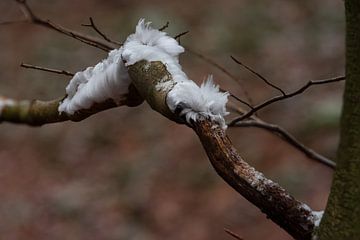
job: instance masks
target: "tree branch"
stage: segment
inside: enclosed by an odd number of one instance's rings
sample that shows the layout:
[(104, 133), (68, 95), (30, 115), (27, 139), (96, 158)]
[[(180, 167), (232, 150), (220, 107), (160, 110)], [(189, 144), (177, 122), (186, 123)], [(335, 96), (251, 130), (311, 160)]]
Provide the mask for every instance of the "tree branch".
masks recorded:
[(283, 95), (276, 96), (265, 101), (255, 106), (250, 110), (239, 117), (236, 118), (232, 120), (229, 124), (229, 126), (233, 126), (234, 125), (238, 122), (247, 118), (251, 116), (256, 112), (276, 102), (277, 102), (293, 97), (302, 93), (310, 87), (314, 85), (318, 85), (330, 83), (337, 82), (345, 80), (345, 76), (338, 76), (340, 77), (336, 77), (322, 80), (312, 80), (308, 81), (305, 85), (294, 91), (290, 93), (285, 93), (287, 94)]
[(157, 30), (162, 31), (169, 27), (169, 21), (168, 21), (164, 24), (166, 25), (164, 25)]
[(64, 75), (69, 76), (74, 76), (74, 73), (72, 73), (68, 71), (55, 69), (47, 68), (39, 66), (37, 66), (29, 64), (21, 63), (21, 65), (20, 66), (24, 68), (32, 69), (48, 72)]
[(225, 181), (250, 202), (256, 206), (272, 220), (287, 231), (294, 238), (300, 240), (310, 240), (312, 232), (314, 228), (314, 216), (310, 208), (306, 205), (299, 202), (276, 183), (264, 177), (262, 173), (258, 172), (241, 158), (223, 130), (214, 123), (209, 120), (204, 120), (193, 123), (193, 129), (197, 134), (208, 156), (211, 163), (217, 172)]
[(224, 228), (224, 231), (228, 234), (235, 239), (239, 240), (243, 240), (243, 238), (242, 238), (238, 235), (232, 231), (228, 229)]
[(113, 43), (113, 44), (121, 46), (123, 44), (112, 40), (109, 38), (101, 31), (99, 29), (95, 24), (95, 23), (92, 17), (89, 18), (90, 24), (82, 24), (82, 26), (89, 27), (90, 27), (96, 31), (102, 38), (108, 42)]
[(50, 101), (30, 100), (17, 100), (1, 97), (0, 98), (0, 122), (6, 122), (22, 124), (26, 124), (32, 126), (40, 126), (46, 124), (67, 121), (80, 121), (85, 119), (94, 114), (108, 109), (126, 105), (132, 107), (140, 105), (143, 101), (139, 96), (133, 85), (130, 85), (129, 90), (129, 94), (123, 95), (120, 101), (116, 102), (111, 99), (109, 99), (103, 102), (95, 104), (88, 109), (83, 109), (74, 113), (73, 115), (68, 115), (64, 113), (59, 113), (58, 109), (59, 105), (64, 98), (64, 97)]
[[(314, 216), (310, 208), (295, 199), (276, 183), (264, 177), (263, 174), (257, 171), (242, 159), (223, 130), (215, 123), (208, 119), (204, 119), (192, 123), (191, 126), (198, 136), (208, 156), (210, 161), (217, 172), (226, 182), (249, 201), (256, 206), (272, 220), (284, 229), (296, 239), (306, 240), (310, 240), (312, 232), (314, 228)], [(179, 116), (168, 109), (165, 99), (169, 89), (157, 91), (156, 85), (160, 82), (167, 82), (171, 83), (172, 79), (165, 66), (160, 62), (154, 62), (140, 61), (133, 65), (128, 67), (129, 74), (140, 95), (146, 100), (153, 109), (171, 120), (178, 122), (183, 122)]]
[(256, 119), (258, 120), (252, 120), (242, 121), (238, 122), (233, 125), (235, 127), (255, 127), (263, 129), (275, 134), (295, 148), (303, 153), (310, 159), (314, 160), (323, 164), (333, 169), (335, 169), (336, 165), (336, 163), (335, 163), (329, 159), (319, 154), (313, 150), (307, 147), (296, 139), (296, 138), (280, 126), (274, 124), (270, 124), (260, 120), (261, 119)]
[(41, 18), (34, 14), (34, 13), (27, 3), (26, 0), (13, 0), (15, 1), (19, 4), (20, 8), (28, 21), (28, 22), (51, 29), (68, 36), (80, 41), (86, 44), (97, 48), (105, 51), (109, 51), (117, 47), (113, 44), (98, 38), (90, 36), (87, 35), (64, 27), (60, 25), (54, 23), (49, 20), (46, 20)]
[(236, 57), (230, 56), (233, 61), (243, 67), (250, 72), (256, 76), (260, 79), (266, 83), (264, 84), (266, 84), (282, 93), (282, 95), (286, 95), (284, 91), (279, 87), (275, 85), (268, 80), (259, 73), (254, 70), (248, 66), (244, 64), (235, 58)]

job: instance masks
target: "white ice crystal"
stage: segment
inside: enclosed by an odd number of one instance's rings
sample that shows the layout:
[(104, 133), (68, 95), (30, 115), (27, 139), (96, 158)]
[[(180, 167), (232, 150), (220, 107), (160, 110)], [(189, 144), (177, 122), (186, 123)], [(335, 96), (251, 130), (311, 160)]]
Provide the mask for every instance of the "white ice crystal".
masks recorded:
[(229, 93), (224, 93), (219, 91), (219, 87), (213, 83), (213, 79), (210, 75), (207, 80), (208, 81), (203, 82), (200, 87), (192, 81), (188, 81), (178, 82), (168, 94), (167, 97), (167, 103), (171, 111), (175, 112), (176, 110), (180, 108), (180, 116), (184, 116), (187, 122), (196, 121), (200, 118), (205, 118), (207, 117), (219, 123), (220, 126), (225, 129), (226, 127), (225, 121), (223, 117), (228, 114), (225, 107)]
[(150, 22), (145, 23), (144, 19), (141, 19), (136, 27), (136, 32), (128, 37), (124, 44), (124, 50), (122, 54), (123, 59), (126, 63), (125, 66), (131, 65), (139, 61), (144, 60), (151, 62), (152, 61), (161, 61), (166, 67), (175, 82), (187, 81), (189, 79), (183, 71), (179, 63), (178, 55), (184, 52), (184, 48), (178, 44), (178, 42), (173, 38), (169, 36), (164, 32), (154, 29), (150, 26)]
[(180, 115), (184, 117), (188, 123), (206, 117), (218, 122), (221, 127), (226, 128), (225, 122), (223, 117), (228, 114), (225, 107), (229, 93), (224, 93), (220, 91), (218, 86), (214, 84), (211, 76), (200, 87), (190, 80), (182, 70), (179, 60), (179, 54), (183, 53), (184, 49), (176, 40), (165, 33), (151, 27), (149, 22), (145, 23), (144, 19), (141, 19), (137, 25), (135, 33), (130, 35), (121, 48), (110, 52), (108, 58), (99, 63), (94, 67), (89, 67), (84, 71), (76, 73), (66, 89), (67, 96), (59, 107), (59, 112), (65, 112), (69, 114), (73, 114), (78, 110), (90, 108), (94, 103), (98, 103), (106, 100), (110, 98), (116, 101), (121, 95), (127, 93), (129, 85), (131, 81), (127, 72), (126, 67), (142, 60), (151, 61), (161, 61), (166, 67), (172, 78), (171, 81), (164, 81), (159, 83), (155, 88), (159, 91), (164, 91), (168, 92), (167, 99), (167, 103), (170, 110), (174, 112), (179, 111)]
[(67, 96), (59, 106), (59, 112), (65, 112), (69, 114), (73, 114), (78, 110), (90, 108), (94, 103), (100, 103), (108, 99), (112, 99), (116, 102), (124, 94), (128, 93), (128, 87), (131, 82), (126, 69), (122, 61), (121, 56), (123, 49), (119, 49), (113, 50), (109, 53), (108, 57), (93, 67), (88, 67), (86, 70), (76, 73), (66, 88)]

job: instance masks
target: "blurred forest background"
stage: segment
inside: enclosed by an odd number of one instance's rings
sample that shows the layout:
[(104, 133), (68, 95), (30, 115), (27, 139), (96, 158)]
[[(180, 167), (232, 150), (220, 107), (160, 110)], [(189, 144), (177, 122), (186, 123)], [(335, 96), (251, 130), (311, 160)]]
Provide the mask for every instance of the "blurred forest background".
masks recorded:
[[(284, 240), (292, 238), (264, 216), (260, 211), (228, 186), (213, 170), (196, 136), (190, 129), (169, 121), (144, 104), (136, 108), (121, 107), (97, 114), (79, 123), (67, 122), (35, 128), (4, 123), (0, 125), (0, 239), (60, 240), (102, 239), (153, 240), (162, 239), (187, 240), (233, 239), (222, 230), (227, 227), (247, 240)], [(320, 79), (344, 74), (344, 17), (343, 2), (338, 0), (268, 1), (252, 0), (192, 1), (98, 0), (28, 0), (36, 14), (67, 27), (94, 34), (93, 30), (80, 26), (93, 16), (97, 26), (114, 39), (121, 41), (132, 32), (139, 18), (143, 17), (160, 27), (169, 21), (171, 25), (166, 30), (172, 35), (188, 30), (189, 34), (181, 38), (181, 43), (219, 62), (238, 77), (255, 102), (259, 102), (277, 93), (230, 60), (230, 54), (251, 66), (287, 91), (296, 89), (311, 79)], [(20, 68), (21, 62), (76, 72), (94, 64), (106, 57), (106, 53), (58, 33), (26, 23), (0, 25), (0, 95), (21, 99), (52, 99), (63, 95), (69, 78), (48, 73)], [(333, 171), (309, 159), (275, 136), (261, 130), (249, 129), (228, 129), (228, 133), (241, 154), (249, 163), (286, 188), (290, 193), (316, 210), (325, 208)], [(259, 114), (263, 119), (283, 126), (304, 143), (328, 157), (334, 159), (338, 140), (338, 128), (343, 82), (313, 87), (301, 96), (276, 104)], [(181, 58), (182, 65), (191, 78), (200, 83), (210, 72), (221, 86), (242, 97), (241, 87), (213, 67), (186, 52)], [(24, 18), (13, 0), (0, 0), (1, 21), (19, 20)]]

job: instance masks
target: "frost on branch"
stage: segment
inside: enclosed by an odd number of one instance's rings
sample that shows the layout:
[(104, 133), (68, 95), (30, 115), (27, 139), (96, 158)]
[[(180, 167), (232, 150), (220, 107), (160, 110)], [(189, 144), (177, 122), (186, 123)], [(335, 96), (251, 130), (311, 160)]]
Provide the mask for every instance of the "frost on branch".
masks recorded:
[(136, 28), (136, 32), (128, 37), (124, 45), (123, 58), (127, 66), (142, 60), (150, 61), (160, 61), (165, 65), (167, 70), (171, 74), (172, 80), (160, 81), (156, 87), (157, 91), (167, 91), (167, 96), (166, 101), (169, 108), (173, 113), (176, 113), (185, 118), (186, 122), (196, 121), (200, 118), (207, 117), (217, 122), (222, 128), (226, 128), (225, 122), (223, 117), (228, 114), (225, 106), (227, 102), (228, 93), (223, 93), (219, 91), (219, 87), (214, 84), (211, 76), (199, 87), (196, 83), (189, 79), (183, 71), (179, 62), (179, 54), (184, 52), (184, 48), (173, 38), (169, 36), (165, 33), (151, 27), (150, 23), (146, 23), (141, 19)]
[(213, 83), (213, 77), (209, 76), (207, 80), (201, 84), (200, 88), (192, 81), (188, 81), (178, 82), (168, 94), (167, 97), (167, 102), (170, 110), (174, 112), (180, 110), (180, 116), (184, 116), (187, 122), (190, 124), (191, 120), (195, 121), (202, 117), (208, 117), (212, 120), (217, 122), (222, 128), (226, 128), (225, 120), (224, 120), (223, 116), (227, 115), (226, 106), (227, 100), (229, 93), (224, 93), (219, 91), (219, 87)]
[(94, 67), (88, 67), (85, 71), (77, 72), (66, 88), (67, 96), (59, 106), (59, 112), (65, 112), (71, 115), (80, 110), (89, 108), (95, 103), (100, 103), (111, 98), (116, 102), (124, 94), (128, 93), (128, 88), (131, 81), (127, 71), (127, 67), (143, 60), (150, 62), (155, 61), (159, 61), (166, 66), (166, 70), (170, 73), (172, 79), (166, 79), (158, 83), (155, 90), (167, 93), (166, 98), (167, 106), (173, 113), (178, 114), (190, 123), (204, 117), (216, 121), (222, 128), (226, 128), (225, 122), (223, 117), (228, 114), (225, 107), (229, 93), (223, 93), (219, 91), (219, 87), (214, 84), (211, 76), (199, 87), (191, 80), (187, 76), (182, 70), (179, 60), (179, 54), (184, 53), (184, 48), (173, 38), (169, 36), (164, 32), (152, 28), (149, 22), (145, 23), (144, 19), (141, 19), (136, 27), (136, 33), (129, 35), (122, 48), (110, 51), (108, 58), (99, 63)]
[(65, 112), (72, 115), (79, 110), (88, 109), (95, 103), (100, 103), (110, 99), (114, 100), (116, 102), (120, 99), (122, 95), (128, 93), (128, 89), (130, 82), (131, 82), (126, 69), (122, 61), (121, 56), (123, 50), (121, 47), (120, 49), (112, 50), (106, 59), (102, 61), (93, 67), (88, 67), (86, 70), (76, 73), (66, 88), (66, 92), (67, 96), (59, 106), (59, 112)]

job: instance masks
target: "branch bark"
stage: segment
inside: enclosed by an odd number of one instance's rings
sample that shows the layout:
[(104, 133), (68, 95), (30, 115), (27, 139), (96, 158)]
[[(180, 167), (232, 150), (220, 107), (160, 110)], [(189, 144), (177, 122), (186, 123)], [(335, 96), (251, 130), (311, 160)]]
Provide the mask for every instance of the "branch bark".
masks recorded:
[(292, 236), (296, 239), (302, 240), (311, 239), (311, 235), (314, 228), (314, 218), (311, 209), (297, 200), (286, 192), (282, 187), (267, 178), (261, 173), (257, 171), (242, 159), (223, 130), (209, 120), (205, 120), (194, 123), (193, 128), (197, 134), (208, 156), (211, 163), (216, 171), (225, 181), (245, 198), (256, 206), (273, 221), (288, 232)]
[(132, 107), (140, 105), (143, 101), (132, 84), (129, 89), (129, 94), (123, 96), (123, 98), (117, 103), (110, 99), (107, 100), (101, 103), (96, 103), (88, 109), (83, 109), (72, 115), (68, 115), (64, 113), (59, 113), (58, 107), (64, 97), (49, 101), (33, 100), (17, 100), (2, 98), (0, 98), (0, 122), (6, 122), (22, 124), (26, 124), (32, 126), (40, 126), (46, 124), (67, 121), (80, 121), (85, 119), (94, 114), (108, 109), (126, 105)]
[[(208, 156), (210, 161), (218, 174), (232, 187), (249, 201), (256, 206), (272, 220), (285, 230), (296, 239), (306, 240), (310, 240), (314, 227), (314, 216), (311, 209), (306, 205), (298, 201), (277, 184), (270, 180), (265, 178), (263, 174), (257, 171), (242, 159), (222, 129), (215, 123), (207, 119), (200, 120), (202, 121), (193, 122), (191, 126), (198, 136)], [(169, 90), (163, 91), (156, 88), (157, 83), (165, 81), (172, 81), (171, 76), (167, 71), (165, 66), (160, 62), (151, 62), (141, 61), (129, 67), (129, 73), (135, 86), (140, 94), (149, 104), (156, 111), (172, 120), (179, 122), (184, 122), (176, 113), (172, 113), (168, 108), (166, 104), (166, 95)]]

